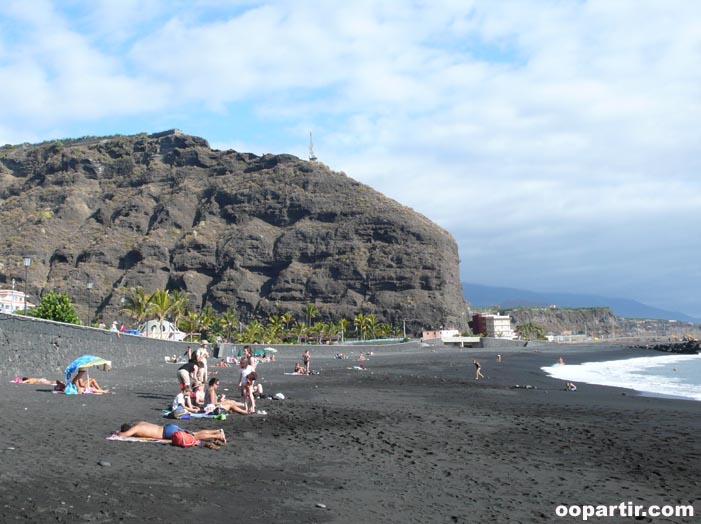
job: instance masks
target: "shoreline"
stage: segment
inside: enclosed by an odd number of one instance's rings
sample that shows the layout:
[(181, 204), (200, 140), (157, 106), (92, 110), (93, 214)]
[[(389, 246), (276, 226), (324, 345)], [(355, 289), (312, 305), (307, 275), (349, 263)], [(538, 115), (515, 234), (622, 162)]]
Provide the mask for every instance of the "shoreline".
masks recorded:
[[(591, 359), (572, 365), (561, 366), (554, 364), (540, 368), (546, 375), (557, 380), (627, 389), (638, 395), (665, 398), (672, 398), (680, 400), (701, 401), (698, 384), (684, 382), (680, 383), (671, 377), (649, 373), (653, 370), (670, 364), (682, 366), (684, 362), (697, 361), (701, 359), (700, 355), (678, 354), (653, 351), (645, 355), (637, 354), (626, 354), (621, 358), (615, 358), (611, 360)], [(652, 381), (653, 376), (658, 379)], [(674, 394), (675, 389), (680, 391)]]

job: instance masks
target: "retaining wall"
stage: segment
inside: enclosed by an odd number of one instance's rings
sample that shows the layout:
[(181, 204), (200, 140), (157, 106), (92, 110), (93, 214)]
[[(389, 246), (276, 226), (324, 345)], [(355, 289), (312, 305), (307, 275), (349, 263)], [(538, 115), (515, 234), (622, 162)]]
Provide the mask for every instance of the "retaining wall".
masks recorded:
[(45, 377), (50, 379), (61, 378), (68, 364), (82, 355), (89, 354), (101, 357), (113, 361), (113, 365), (121, 368), (152, 364), (158, 362), (163, 363), (165, 356), (183, 353), (189, 343), (164, 341), (131, 335), (119, 334), (105, 330), (50, 321), (15, 315), (0, 313), (0, 377), (28, 376)]
[[(164, 341), (137, 336), (116, 333), (95, 328), (61, 323), (16, 315), (0, 313), (0, 378), (4, 379), (19, 376), (45, 377), (51, 379), (63, 378), (66, 366), (83, 354), (95, 355), (113, 361), (113, 366), (119, 369), (154, 364), (163, 364), (165, 356), (182, 355), (189, 344), (194, 350), (198, 343)], [(305, 348), (312, 350), (312, 359), (322, 355), (331, 356), (340, 351), (350, 355), (373, 351), (385, 353), (421, 349), (418, 341), (377, 345), (366, 342), (361, 344), (347, 345), (286, 345), (270, 344), (278, 350), (277, 357), (300, 359)], [(228, 347), (218, 357), (223, 358), (232, 354)], [(251, 344), (252, 348), (264, 348), (269, 344)], [(243, 345), (236, 344), (235, 355)], [(211, 354), (216, 354), (214, 348), (210, 348)]]

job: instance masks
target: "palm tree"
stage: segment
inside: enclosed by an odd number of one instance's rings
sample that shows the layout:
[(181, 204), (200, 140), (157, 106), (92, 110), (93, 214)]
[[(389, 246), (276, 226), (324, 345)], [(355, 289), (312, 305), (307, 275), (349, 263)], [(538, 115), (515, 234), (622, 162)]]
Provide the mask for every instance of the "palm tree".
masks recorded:
[(174, 304), (172, 312), (173, 323), (177, 326), (180, 319), (185, 312), (187, 305), (188, 300), (186, 293), (180, 290), (173, 290), (171, 293), (171, 299)]
[(252, 322), (247, 325), (240, 337), (242, 343), (252, 344), (258, 342), (263, 336), (265, 332), (264, 326), (257, 320), (253, 320)]
[(369, 314), (366, 318), (367, 322), (367, 326), (370, 331), (371, 335), (373, 339), (376, 338), (376, 333), (378, 326), (378, 320), (375, 314)]
[(307, 326), (311, 326), (311, 321), (318, 316), (319, 312), (317, 308), (310, 302), (307, 302), (304, 309), (304, 312), (307, 319)]
[(321, 344), (321, 339), (326, 327), (325, 323), (321, 322), (315, 322), (309, 329), (309, 334), (315, 337), (317, 344)]
[(159, 321), (159, 338), (162, 338), (163, 332), (163, 321), (173, 310), (176, 304), (172, 299), (168, 290), (157, 290), (149, 297), (147, 312), (156, 316)]
[(339, 334), (341, 330), (340, 323), (334, 322), (332, 321), (325, 324), (323, 334), (326, 339), (330, 340), (337, 340)]
[(125, 298), (125, 303), (122, 311), (135, 320), (139, 324), (144, 321), (148, 313), (149, 295), (144, 292), (144, 288), (142, 286), (138, 286), (129, 289)]
[(231, 342), (231, 333), (232, 329), (237, 325), (238, 319), (235, 310), (232, 308), (228, 308), (220, 317), (220, 325), (222, 329), (226, 330), (227, 334), (227, 340)]
[(361, 334), (361, 340), (365, 340), (365, 332), (367, 329), (367, 317), (362, 313), (358, 313), (354, 319), (354, 324), (359, 330)]
[(381, 323), (378, 327), (378, 333), (380, 337), (387, 337), (393, 334), (393, 329), (391, 325), (387, 323)]
[(216, 320), (216, 314), (214, 310), (211, 305), (207, 304), (202, 309), (200, 313), (200, 327), (203, 331), (208, 333), (210, 329)]
[(285, 313), (280, 317), (282, 321), (285, 326), (285, 329), (289, 330), (289, 325), (293, 323), (294, 318), (291, 312), (290, 313), (289, 311)]
[(520, 335), (524, 339), (528, 340), (537, 339), (545, 339), (545, 331), (543, 327), (536, 324), (532, 322), (526, 322), (528, 323), (523, 323), (516, 326), (516, 330)]
[(193, 339), (193, 335), (200, 332), (200, 318), (198, 314), (194, 311), (188, 310), (180, 321), (178, 325), (179, 329), (187, 333), (191, 342)]
[(301, 343), (302, 338), (307, 336), (308, 329), (306, 325), (298, 321), (295, 321), (290, 331), (293, 335), (297, 337), (297, 344)]
[(267, 338), (272, 339), (280, 339), (279, 335), (283, 328), (283, 322), (281, 317), (276, 315), (272, 315), (268, 320), (267, 331)]
[(345, 339), (345, 334), (350, 324), (349, 320), (345, 318), (343, 318), (338, 321), (338, 326), (340, 330), (341, 337), (341, 341), (342, 343)]

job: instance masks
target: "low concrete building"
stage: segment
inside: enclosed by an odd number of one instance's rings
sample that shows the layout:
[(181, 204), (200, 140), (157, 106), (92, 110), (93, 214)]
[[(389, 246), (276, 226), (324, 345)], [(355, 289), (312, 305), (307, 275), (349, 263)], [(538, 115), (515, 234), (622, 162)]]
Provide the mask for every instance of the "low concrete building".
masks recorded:
[(511, 319), (509, 315), (487, 314), (477, 314), (473, 316), (473, 332), (482, 333), (489, 337), (500, 339), (514, 339), (514, 333), (511, 327)]

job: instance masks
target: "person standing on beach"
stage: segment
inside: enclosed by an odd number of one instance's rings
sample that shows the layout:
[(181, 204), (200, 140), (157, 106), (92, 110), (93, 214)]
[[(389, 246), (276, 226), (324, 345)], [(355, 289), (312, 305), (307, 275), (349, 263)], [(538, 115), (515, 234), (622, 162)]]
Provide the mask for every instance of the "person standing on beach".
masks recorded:
[(180, 367), (177, 372), (177, 375), (180, 383), (181, 389), (187, 386), (189, 387), (193, 381), (197, 382), (196, 381), (198, 367), (193, 359)]
[(247, 345), (243, 347), (244, 356), (246, 359), (248, 363), (252, 368), (254, 371), (256, 368), (258, 363), (253, 354), (252, 350), (250, 346)]
[(247, 375), (254, 371), (253, 367), (249, 363), (247, 357), (242, 357), (240, 360), (240, 375), (239, 386), (241, 393), (241, 397), (245, 399), (246, 394), (245, 390), (247, 383)]
[(311, 371), (310, 368), (310, 364), (311, 358), (309, 350), (308, 349), (303, 353), (302, 358), (304, 364), (305, 372), (309, 375)]
[(198, 369), (196, 374), (197, 382), (204, 385), (207, 381), (208, 373), (207, 364), (207, 360), (209, 357), (208, 348), (210, 343), (206, 340), (202, 340), (199, 347), (195, 352), (194, 356)]
[(481, 372), (481, 366), (479, 362), (475, 359), (473, 359), (473, 365), (474, 363), (476, 369), (475, 380), (479, 380), (479, 378), (485, 378), (483, 374)]

